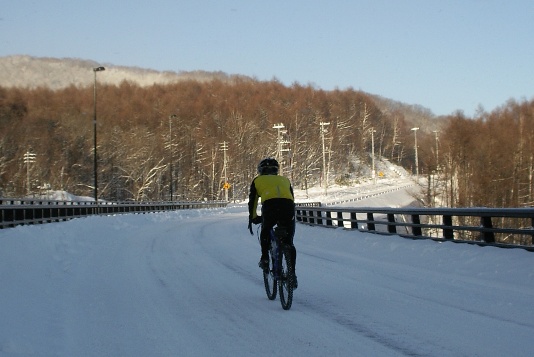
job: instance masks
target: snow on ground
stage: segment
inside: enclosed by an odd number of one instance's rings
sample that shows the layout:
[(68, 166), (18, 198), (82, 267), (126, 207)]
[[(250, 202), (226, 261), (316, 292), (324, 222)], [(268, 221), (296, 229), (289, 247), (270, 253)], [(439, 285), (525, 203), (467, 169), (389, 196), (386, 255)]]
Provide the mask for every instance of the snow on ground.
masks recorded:
[[(414, 241), (398, 237), (366, 234), (348, 230), (298, 225), (295, 241), (298, 251), (297, 270), (299, 285), (290, 311), (283, 311), (278, 300), (270, 301), (265, 294), (261, 272), (257, 265), (260, 253), (257, 237), (248, 234), (246, 205), (239, 204), (223, 209), (195, 210), (147, 214), (128, 214), (111, 217), (87, 217), (64, 222), (0, 230), (0, 356), (400, 356), (530, 356), (534, 347), (534, 254), (520, 249), (505, 249), (428, 241)], [(397, 191), (355, 202), (359, 205), (397, 206), (410, 203), (413, 197), (404, 190)], [(344, 192), (345, 198), (362, 194)], [(334, 199), (334, 189), (327, 197)]]
[(350, 188), (337, 186), (328, 187), (325, 192), (324, 188), (318, 187), (313, 188), (307, 191), (300, 190), (295, 190), (295, 197), (297, 202), (320, 202), (325, 205), (346, 206), (388, 207), (401, 207), (417, 205), (416, 199), (416, 195), (419, 189), (417, 184), (412, 179), (404, 178), (405, 179), (385, 180), (379, 180), (375, 183), (370, 182), (358, 185)]

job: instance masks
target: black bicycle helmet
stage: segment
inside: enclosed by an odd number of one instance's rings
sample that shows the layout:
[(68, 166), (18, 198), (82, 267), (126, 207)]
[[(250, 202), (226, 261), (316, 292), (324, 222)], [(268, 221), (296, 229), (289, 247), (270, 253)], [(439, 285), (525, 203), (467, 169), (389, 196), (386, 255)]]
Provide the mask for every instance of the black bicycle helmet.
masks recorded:
[(271, 157), (261, 160), (258, 165), (257, 170), (260, 175), (274, 175), (278, 174), (279, 166), (277, 160)]

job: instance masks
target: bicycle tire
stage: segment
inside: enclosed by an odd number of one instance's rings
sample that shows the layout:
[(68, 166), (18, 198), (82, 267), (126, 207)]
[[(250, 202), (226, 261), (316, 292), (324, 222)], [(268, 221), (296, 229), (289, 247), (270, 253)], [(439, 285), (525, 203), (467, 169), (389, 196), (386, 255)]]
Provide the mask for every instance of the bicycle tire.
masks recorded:
[(281, 267), (280, 278), (278, 281), (279, 294), (281, 305), (284, 310), (289, 310), (292, 306), (294, 283), (294, 268), (293, 255), (290, 250), (289, 246), (284, 244), (280, 251), (281, 257), (280, 256)]
[(269, 251), (269, 267), (267, 271), (265, 269), (263, 272), (264, 284), (266, 293), (269, 300), (274, 300), (276, 297), (278, 284), (276, 278), (275, 280), (274, 271), (274, 261), (271, 257)]

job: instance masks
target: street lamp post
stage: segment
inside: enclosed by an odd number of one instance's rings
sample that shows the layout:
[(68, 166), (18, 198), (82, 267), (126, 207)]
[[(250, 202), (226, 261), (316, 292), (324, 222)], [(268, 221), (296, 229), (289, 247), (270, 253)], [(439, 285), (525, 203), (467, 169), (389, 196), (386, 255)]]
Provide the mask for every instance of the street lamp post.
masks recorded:
[(95, 203), (98, 203), (98, 190), (97, 167), (97, 88), (96, 73), (106, 69), (103, 67), (93, 67), (94, 77), (94, 116), (93, 121), (94, 143), (94, 199)]
[(177, 115), (174, 114), (169, 116), (169, 144), (170, 156), (169, 160), (170, 176), (170, 200), (172, 203), (173, 199), (173, 150), (172, 129), (172, 120), (177, 118)]
[(414, 146), (415, 150), (415, 155), (416, 173), (416, 177), (419, 177), (419, 170), (418, 159), (418, 155), (417, 136), (417, 130), (419, 130), (419, 128), (417, 127), (415, 127), (410, 130), (414, 131), (414, 136), (415, 142)]

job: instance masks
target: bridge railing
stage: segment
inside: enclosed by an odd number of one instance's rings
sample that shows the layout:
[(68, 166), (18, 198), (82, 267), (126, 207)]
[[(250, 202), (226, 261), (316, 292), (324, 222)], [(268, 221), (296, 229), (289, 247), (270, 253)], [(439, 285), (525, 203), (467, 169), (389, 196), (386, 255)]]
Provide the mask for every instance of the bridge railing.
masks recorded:
[(331, 227), (341, 227), (366, 232), (389, 235), (397, 235), (414, 239), (432, 239), (438, 241), (450, 241), (483, 245), (490, 245), (504, 247), (518, 247), (534, 251), (533, 239), (534, 235), (534, 208), (396, 208), (368, 207), (342, 208), (318, 206), (296, 205), (296, 220), (302, 223), (316, 226)]
[[(327, 227), (339, 227), (361, 231), (389, 235), (394, 234), (413, 239), (428, 239), (505, 247), (518, 247), (534, 251), (534, 208), (404, 208), (358, 207), (353, 208), (325, 207), (317, 202), (296, 204), (296, 220), (305, 224)], [(92, 215), (106, 215), (126, 213), (142, 213), (190, 209), (226, 207), (227, 201), (195, 202), (115, 202), (69, 201), (0, 198), (0, 228), (14, 227), (18, 225), (57, 222)]]
[(177, 210), (188, 209), (207, 208), (226, 207), (227, 201), (172, 202), (112, 202), (100, 201), (96, 203), (93, 201), (71, 201), (27, 199), (0, 198), (0, 228), (14, 227), (19, 225), (34, 224), (39, 224), (63, 221), (74, 218), (92, 215), (106, 215), (128, 213), (144, 213)]

